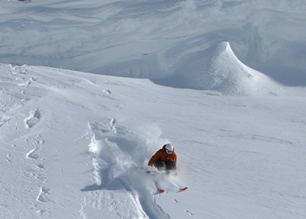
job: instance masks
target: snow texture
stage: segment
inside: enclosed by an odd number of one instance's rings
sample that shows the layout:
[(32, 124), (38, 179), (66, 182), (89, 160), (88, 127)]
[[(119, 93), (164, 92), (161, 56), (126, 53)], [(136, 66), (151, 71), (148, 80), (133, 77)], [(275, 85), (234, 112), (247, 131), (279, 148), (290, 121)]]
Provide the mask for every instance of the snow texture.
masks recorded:
[(306, 4), (304, 0), (254, 0), (250, 1), (244, 0), (170, 0), (150, 1), (82, 0), (75, 2), (63, 0), (44, 1), (40, 0), (33, 1), (1, 0), (0, 17), (0, 35), (1, 45), (0, 58), (1, 63), (41, 65), (100, 74), (160, 80), (165, 83), (168, 79), (182, 74), (181, 68), (184, 67), (184, 74), (189, 74), (189, 70), (193, 70), (195, 65), (201, 65), (206, 59), (210, 60), (213, 52), (211, 48), (223, 42), (229, 42), (238, 58), (247, 65), (266, 74), (281, 83), (291, 86), (297, 86), (306, 85), (306, 51), (305, 30), (306, 21), (305, 16)]
[[(0, 80), (0, 218), (28, 219), (39, 218), (117, 219), (122, 218), (179, 219), (183, 218), (246, 219), (306, 219), (306, 178), (306, 146), (305, 127), (306, 123), (305, 36), (305, 4), (303, 0), (205, 1), (184, 0), (152, 1), (101, 1), (95, 0), (81, 1), (37, 1), (0, 0)], [(161, 173), (149, 174), (145, 172), (149, 158), (165, 144), (173, 143), (178, 156), (176, 176), (167, 176)], [(155, 183), (166, 191), (162, 195), (157, 192)], [(178, 187), (188, 186), (188, 190), (181, 192)]]

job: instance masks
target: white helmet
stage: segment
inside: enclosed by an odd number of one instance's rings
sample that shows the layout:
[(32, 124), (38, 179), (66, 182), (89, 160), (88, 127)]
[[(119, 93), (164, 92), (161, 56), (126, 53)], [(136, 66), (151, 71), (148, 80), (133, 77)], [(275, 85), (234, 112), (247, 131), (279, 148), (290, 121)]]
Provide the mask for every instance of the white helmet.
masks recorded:
[(174, 148), (172, 144), (169, 143), (165, 145), (165, 151), (169, 154), (171, 154), (174, 150)]

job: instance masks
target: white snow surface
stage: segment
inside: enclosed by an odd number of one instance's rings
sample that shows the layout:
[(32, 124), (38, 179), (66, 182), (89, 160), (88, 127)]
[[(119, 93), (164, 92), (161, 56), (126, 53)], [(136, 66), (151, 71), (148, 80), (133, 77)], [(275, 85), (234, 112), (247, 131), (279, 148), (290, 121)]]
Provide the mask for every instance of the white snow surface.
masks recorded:
[[(163, 84), (186, 87), (182, 82), (180, 74), (204, 74), (215, 47), (222, 42), (229, 42), (237, 57), (244, 63), (284, 84), (291, 86), (306, 86), (306, 19), (305, 15), (306, 5), (305, 0), (127, 0), (123, 1), (115, 0), (32, 0), (25, 1), (9, 0), (0, 0), (0, 62), (20, 65), (27, 64), (69, 69), (106, 75), (112, 75), (128, 77), (147, 78)], [(169, 78), (177, 79), (168, 83)]]
[[(214, 91), (204, 91), (164, 87), (153, 83), (146, 79), (134, 79), (106, 76), (41, 67), (2, 64), (0, 68), (1, 76), (1, 125), (0, 148), (1, 179), (0, 218), (174, 218), (306, 218), (306, 208), (305, 169), (306, 165), (305, 108), (305, 89), (289, 88), (284, 87), (281, 93), (273, 95), (247, 97), (222, 95)], [(166, 142), (172, 142), (178, 155), (178, 175), (173, 179), (182, 186), (189, 186), (188, 191), (180, 192), (171, 184), (164, 184), (166, 193), (161, 195), (157, 194), (153, 181), (144, 171), (149, 158)]]
[[(110, 219), (129, 218), (172, 219), (198, 218), (217, 219), (306, 219), (306, 143), (305, 34), (305, 4), (304, 0), (200, 1), (191, 0), (139, 1), (91, 0), (87, 1), (41, 0), (14, 1), (0, 0), (0, 85), (0, 218), (19, 219), (47, 218)], [(165, 144), (173, 143), (178, 156), (176, 176), (150, 175), (145, 172), (149, 158)], [(165, 190), (163, 194), (157, 193), (154, 183), (156, 179)], [(188, 186), (188, 190), (181, 192), (178, 187)]]

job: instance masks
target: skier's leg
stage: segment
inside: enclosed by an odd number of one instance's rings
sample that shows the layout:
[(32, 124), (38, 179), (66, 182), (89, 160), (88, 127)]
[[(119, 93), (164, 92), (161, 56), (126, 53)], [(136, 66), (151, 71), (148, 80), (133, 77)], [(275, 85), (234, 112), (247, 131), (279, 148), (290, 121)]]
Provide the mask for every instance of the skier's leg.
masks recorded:
[(176, 163), (172, 160), (167, 160), (166, 162), (165, 160), (166, 169), (169, 170), (175, 170), (176, 166)]
[(164, 162), (160, 160), (159, 160), (155, 162), (154, 165), (159, 171), (165, 169), (166, 167), (165, 162)]

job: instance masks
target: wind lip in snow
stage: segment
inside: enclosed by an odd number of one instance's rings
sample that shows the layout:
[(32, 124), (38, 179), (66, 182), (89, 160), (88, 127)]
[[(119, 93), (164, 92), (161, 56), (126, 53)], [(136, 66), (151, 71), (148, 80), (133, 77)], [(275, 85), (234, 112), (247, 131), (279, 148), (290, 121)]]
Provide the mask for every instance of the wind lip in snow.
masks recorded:
[(231, 47), (229, 42), (223, 42), (218, 45), (212, 58), (208, 72), (203, 78), (202, 80), (206, 80), (210, 82), (208, 87), (202, 87), (204, 88), (218, 91), (225, 95), (251, 96), (255, 95), (272, 94), (276, 94), (281, 87), (282, 86), (275, 82), (270, 78), (262, 73), (251, 68), (242, 63), (237, 57), (234, 53)]
[[(185, 57), (180, 59), (181, 64), (177, 66), (173, 76), (169, 78), (155, 81), (155, 83), (173, 87), (213, 91), (220, 95), (241, 96), (270, 95), (276, 95), (282, 88), (282, 86), (264, 74), (249, 67), (244, 64), (237, 58), (232, 49), (229, 42), (223, 42), (199, 52), (195, 52), (191, 54), (186, 54)], [(193, 66), (192, 70), (187, 66)]]

